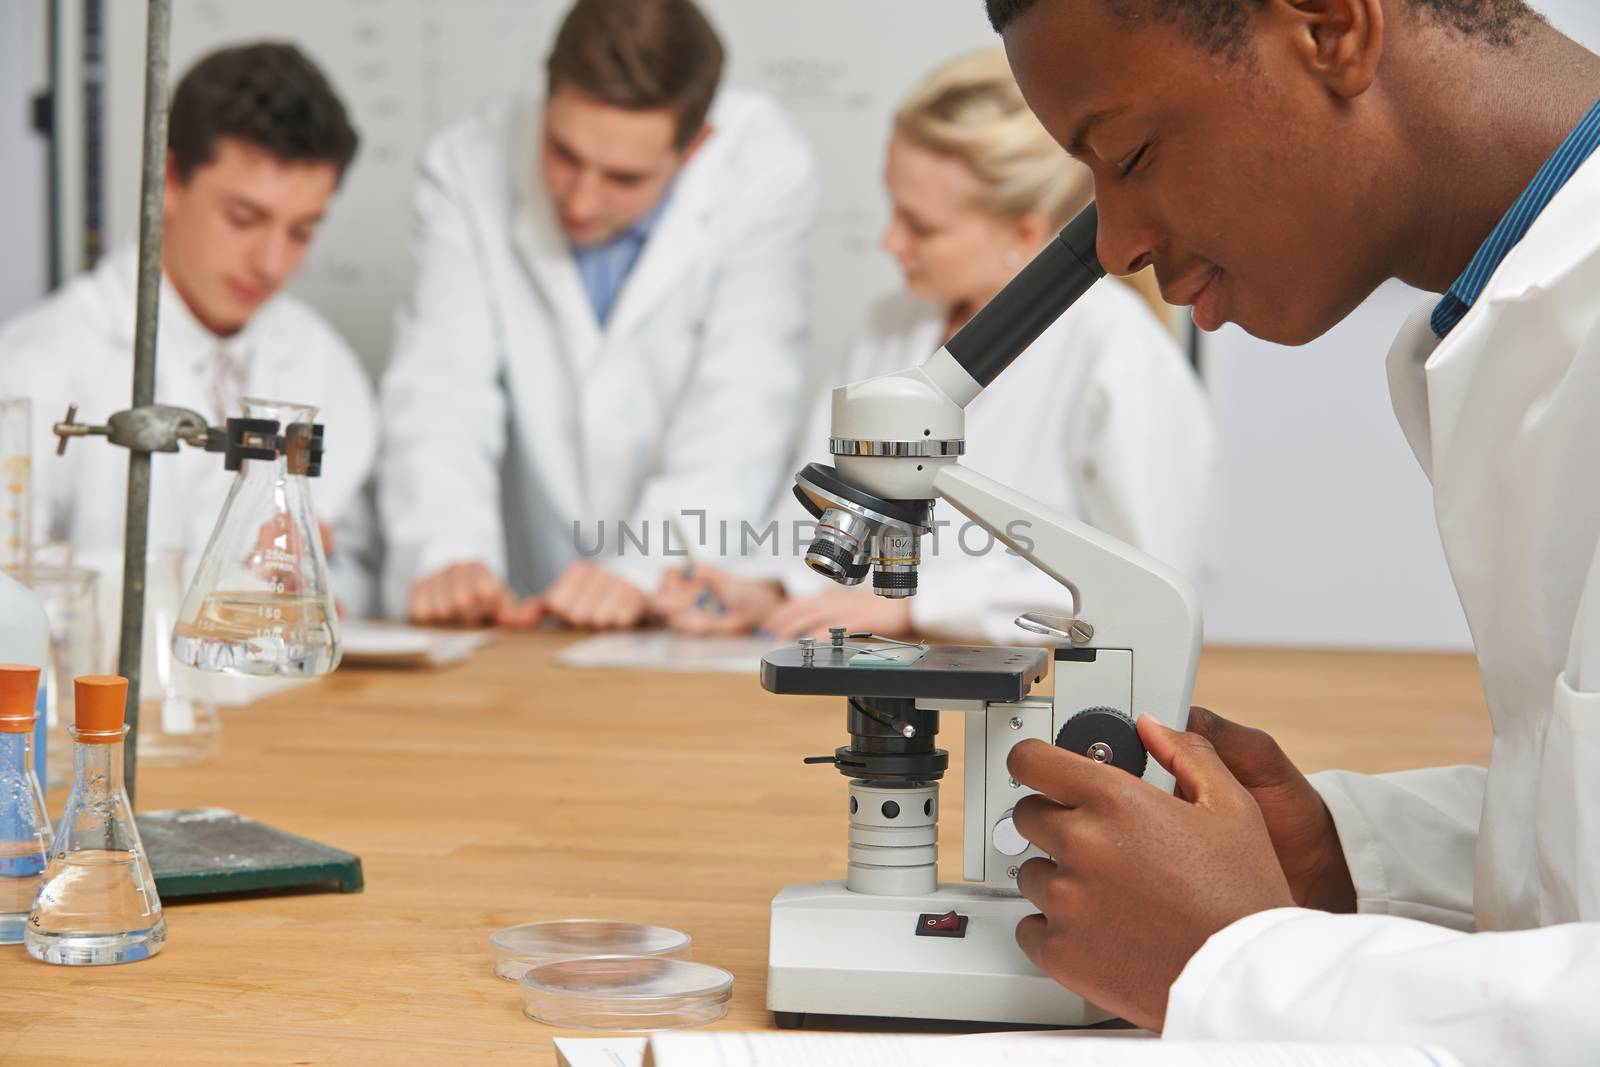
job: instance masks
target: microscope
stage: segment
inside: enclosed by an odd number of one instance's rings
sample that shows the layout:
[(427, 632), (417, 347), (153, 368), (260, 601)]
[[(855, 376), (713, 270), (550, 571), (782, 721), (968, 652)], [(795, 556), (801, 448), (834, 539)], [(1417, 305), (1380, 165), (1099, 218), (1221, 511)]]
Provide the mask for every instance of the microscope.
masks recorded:
[[(1015, 889), (1018, 868), (1040, 852), (1015, 830), (1011, 812), (1028, 791), (1008, 775), (1007, 754), (1023, 739), (1038, 738), (1142, 777), (1156, 788), (1171, 790), (1173, 778), (1145, 754), (1133, 721), (1145, 712), (1180, 730), (1185, 725), (1201, 642), (1200, 608), (1188, 580), (1158, 560), (963, 466), (965, 407), (1105, 273), (1096, 253), (1097, 209), (1092, 203), (924, 365), (834, 389), (830, 449), (837, 465), (810, 464), (796, 475), (795, 494), (817, 523), (806, 565), (846, 586), (871, 580), (875, 594), (899, 599), (916, 593), (922, 537), (932, 530), (932, 505), (941, 498), (1071, 592), (1073, 616), (1023, 615), (1017, 625), (1055, 641), (1055, 648), (927, 646), (834, 632), (832, 642), (803, 641), (763, 656), (761, 684), (773, 693), (844, 696), (850, 744), (807, 762), (830, 763), (848, 780), (848, 862), (844, 880), (785, 887), (772, 902), (767, 1005), (779, 1027), (798, 1027), (812, 1014), (1061, 1026), (1089, 1025), (1109, 1017), (1034, 967), (1015, 944), (1014, 929), (1034, 908)], [(935, 746), (942, 711), (965, 715), (962, 884), (938, 884), (936, 869), (939, 786), (949, 755)], [(1053, 661), (1053, 695), (1032, 695)]]

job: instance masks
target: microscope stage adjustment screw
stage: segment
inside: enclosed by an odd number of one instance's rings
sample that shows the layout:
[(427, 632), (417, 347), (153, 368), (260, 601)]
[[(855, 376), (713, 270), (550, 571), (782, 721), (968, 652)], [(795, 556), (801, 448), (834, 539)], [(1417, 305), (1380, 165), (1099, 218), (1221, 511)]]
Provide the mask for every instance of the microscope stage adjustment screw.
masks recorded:
[(1096, 742), (1089, 746), (1087, 755), (1096, 762), (1102, 763), (1111, 762), (1113, 755), (1111, 747), (1104, 742)]
[(830, 627), (829, 631), (831, 639), (831, 645), (835, 648), (843, 648), (848, 631), (846, 627)]

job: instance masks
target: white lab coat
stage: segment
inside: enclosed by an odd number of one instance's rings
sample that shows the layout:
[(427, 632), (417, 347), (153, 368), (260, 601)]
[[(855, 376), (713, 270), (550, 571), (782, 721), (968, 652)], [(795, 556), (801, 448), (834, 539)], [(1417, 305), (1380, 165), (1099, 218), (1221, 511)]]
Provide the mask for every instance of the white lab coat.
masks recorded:
[[(120, 581), (128, 453), (94, 437), (76, 441), (58, 458), (51, 426), (76, 402), (80, 421), (99, 423), (131, 403), (137, 250), (126, 246), (0, 330), (0, 393), (30, 397), (33, 403), (33, 476), (35, 529), (39, 539), (71, 542), (80, 561), (101, 570), (108, 582)], [(168, 281), (163, 279), (158, 322), (156, 402), (195, 410), (215, 424), (225, 413), (214, 410), (213, 365), (224, 344), (247, 361), (248, 373), (239, 395), (314, 404), (325, 427), (326, 456), (321, 477), (310, 479), (318, 517), (333, 527), (336, 550), (330, 564), (335, 592), (348, 612), (366, 609), (374, 583), (357, 558), (370, 550), (371, 521), (363, 489), (372, 473), (377, 445), (376, 407), (372, 385), (349, 346), (314, 310), (290, 294), (279, 293), (262, 305), (243, 330), (228, 339), (217, 338), (198, 321)], [(222, 456), (185, 445), (178, 454), (157, 454), (152, 465), (149, 545), (187, 550), (192, 568), (207, 542), (236, 475), (225, 470)]]
[(1215, 935), (1192, 960), (1172, 989), (1165, 1026), (1170, 1037), (1401, 1039), (1443, 1046), (1469, 1064), (1600, 1064), (1600, 535), (1600, 156), (1579, 170), (1497, 271), (1477, 305), (1442, 343), (1435, 344), (1422, 307), (1403, 330), (1390, 357), (1391, 389), (1400, 421), (1433, 486), (1438, 523), (1450, 567), (1471, 627), (1495, 733), (1489, 768), (1441, 768), (1373, 777), (1333, 771), (1313, 778), (1333, 814), (1358, 894), (1360, 915), (1344, 917), (1286, 908), (1246, 918)]
[[(1214, 490), (1214, 433), (1208, 404), (1197, 378), (1172, 338), (1136, 294), (1120, 283), (1104, 282), (1085, 295), (967, 407), (965, 465), (1145, 550), (1194, 578), (1206, 558)], [(1072, 612), (1071, 594), (947, 505), (934, 511), (939, 535), (923, 539), (918, 593), (909, 603), (917, 632), (944, 638), (1014, 644), (1031, 640), (1013, 621), (1024, 611)], [(837, 381), (852, 382), (918, 365), (943, 345), (946, 323), (938, 307), (901, 293), (877, 304)], [(778, 576), (793, 596), (833, 587), (794, 560), (792, 526), (809, 518), (786, 488), (776, 507), (781, 535), (766, 551), (785, 554)], [(815, 405), (790, 473), (810, 461), (830, 462), (831, 387)]]
[[(379, 496), (390, 548), (384, 594), (390, 611), (404, 613), (412, 581), (455, 562), (482, 561), (524, 595), (540, 592), (572, 561), (585, 555), (651, 589), (659, 579), (666, 522), (682, 511), (704, 509), (709, 523), (747, 521), (764, 513), (790, 450), (801, 409), (805, 355), (805, 244), (819, 194), (811, 153), (793, 123), (765, 95), (729, 89), (720, 93), (710, 116), (713, 134), (675, 180), (670, 199), (604, 328), (599, 326), (537, 170), (541, 106), (530, 100), (505, 101), (443, 133), (425, 153), (416, 202), (416, 283), (381, 390), (386, 436)], [(618, 535), (618, 520), (649, 533), (649, 557)], [(595, 551), (603, 521), (606, 544)]]

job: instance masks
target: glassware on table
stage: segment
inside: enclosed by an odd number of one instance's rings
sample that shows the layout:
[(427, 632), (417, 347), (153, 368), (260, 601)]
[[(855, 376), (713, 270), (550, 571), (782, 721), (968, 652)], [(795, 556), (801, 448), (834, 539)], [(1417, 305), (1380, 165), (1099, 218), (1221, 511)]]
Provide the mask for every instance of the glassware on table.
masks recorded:
[(71, 747), (68, 727), (73, 719), (73, 690), (69, 682), (76, 677), (95, 674), (104, 669), (100, 606), (97, 588), (99, 575), (94, 569), (35, 565), (21, 576), (38, 597), (51, 624), (50, 669), (44, 680), (46, 695), (46, 785), (52, 788), (65, 784), (71, 769)]
[(32, 754), (37, 692), (41, 673), (38, 667), (0, 664), (0, 944), (22, 943), (26, 924), (41, 878), (52, 835)]
[(147, 559), (145, 612), (141, 675), (138, 756), (140, 766), (182, 766), (206, 762), (221, 752), (222, 726), (216, 704), (197, 698), (187, 673), (189, 669), (175, 661), (172, 640), (184, 598), (186, 553), (180, 548), (151, 548)]
[(73, 766), (70, 792), (51, 843), (41, 883), (30, 914), (24, 942), (28, 954), (45, 962), (70, 965), (98, 965), (138, 961), (160, 952), (168, 932), (151, 870), (135, 823), (123, 778), (124, 711), (127, 697), (127, 679), (110, 676), (76, 678)]
[(20, 575), (26, 572), (32, 564), (32, 499), (31, 476), (32, 421), (31, 402), (25, 398), (0, 397), (0, 566)]
[(230, 433), (239, 428), (249, 435), (237, 461), (238, 473), (181, 609), (171, 643), (178, 662), (203, 669), (258, 675), (312, 676), (332, 672), (339, 660), (337, 617), (319, 528), (312, 505), (309, 476), (320, 471), (321, 429), (312, 425), (315, 407), (245, 398), (243, 420), (230, 420)]

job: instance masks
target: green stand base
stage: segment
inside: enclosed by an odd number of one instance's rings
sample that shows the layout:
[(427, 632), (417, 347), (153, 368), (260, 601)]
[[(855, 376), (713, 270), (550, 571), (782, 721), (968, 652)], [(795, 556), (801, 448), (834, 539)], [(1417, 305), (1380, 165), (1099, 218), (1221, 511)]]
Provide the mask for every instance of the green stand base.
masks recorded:
[(141, 813), (135, 818), (152, 868), (159, 897), (165, 902), (235, 893), (289, 891), (312, 889), (353, 893), (364, 887), (360, 857), (261, 824), (220, 807)]

